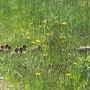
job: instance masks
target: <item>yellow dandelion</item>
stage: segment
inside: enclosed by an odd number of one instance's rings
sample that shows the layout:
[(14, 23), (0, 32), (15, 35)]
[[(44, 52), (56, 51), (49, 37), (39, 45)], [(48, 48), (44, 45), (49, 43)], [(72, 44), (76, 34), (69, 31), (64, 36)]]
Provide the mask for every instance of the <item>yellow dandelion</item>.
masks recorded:
[(67, 25), (67, 22), (62, 22), (61, 25)]
[(66, 37), (64, 36), (60, 36), (60, 39), (66, 39)]
[(25, 58), (26, 62), (28, 59), (29, 58)]
[(30, 35), (30, 32), (25, 33), (28, 35)]
[(35, 74), (36, 76), (40, 76), (42, 74), (40, 72), (36, 72)]
[(39, 43), (40, 43), (40, 40), (37, 39), (36, 42)]
[(27, 39), (31, 39), (28, 35)]
[(47, 20), (43, 20), (43, 23), (46, 24), (47, 24)]
[(70, 73), (66, 73), (66, 76), (70, 77), (72, 75)]
[(59, 23), (59, 21), (55, 21), (55, 23)]
[(43, 57), (47, 57), (48, 55), (49, 54), (45, 53), (44, 52)]
[(24, 30), (22, 27), (21, 31), (23, 32)]
[(50, 36), (50, 33), (46, 33), (46, 36)]
[(33, 41), (30, 43), (35, 44), (35, 42)]

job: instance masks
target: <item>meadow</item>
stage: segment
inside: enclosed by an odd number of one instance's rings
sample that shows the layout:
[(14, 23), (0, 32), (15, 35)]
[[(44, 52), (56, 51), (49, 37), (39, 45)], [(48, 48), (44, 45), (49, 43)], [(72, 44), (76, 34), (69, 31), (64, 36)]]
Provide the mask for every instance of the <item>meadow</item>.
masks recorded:
[[(90, 45), (90, 1), (88, 0), (0, 0), (0, 45), (2, 45), (9, 44), (11, 47), (10, 51), (6, 52), (0, 51), (0, 90), (90, 90), (90, 54), (89, 56), (90, 51), (87, 51), (79, 52), (78, 49), (81, 45), (82, 46)], [(26, 51), (19, 55), (11, 55), (11, 52), (17, 47), (23, 46), (21, 45), (25, 45), (27, 46)], [(31, 48), (35, 46), (40, 46), (41, 48), (34, 51), (33, 52)]]

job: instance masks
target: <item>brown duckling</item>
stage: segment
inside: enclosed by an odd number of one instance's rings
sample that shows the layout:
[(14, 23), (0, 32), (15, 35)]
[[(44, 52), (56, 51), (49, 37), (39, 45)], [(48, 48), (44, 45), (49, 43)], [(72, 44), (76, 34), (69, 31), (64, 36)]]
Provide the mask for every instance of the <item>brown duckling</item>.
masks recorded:
[(27, 47), (25, 46), (27, 45), (23, 45), (22, 47), (24, 51), (25, 51)]
[(17, 53), (18, 54), (22, 54), (26, 49), (26, 45), (21, 46), (23, 47), (18, 47), (15, 49)]
[(78, 49), (78, 51), (82, 51), (80, 52), (85, 51), (90, 51), (90, 46), (80, 46)]
[(0, 45), (0, 51), (2, 51), (4, 47), (3, 45)]
[(26, 45), (21, 46), (23, 47), (18, 47), (18, 51), (21, 53), (26, 50)]
[(17, 47), (14, 51), (14, 52), (11, 53), (11, 55), (18, 55), (19, 53), (18, 54), (18, 49)]
[(11, 49), (11, 45), (10, 47), (7, 43), (3, 48), (4, 53), (5, 52), (7, 52)]
[(35, 46), (31, 48), (31, 51), (36, 51), (41, 50), (41, 46), (39, 45), (37, 46)]

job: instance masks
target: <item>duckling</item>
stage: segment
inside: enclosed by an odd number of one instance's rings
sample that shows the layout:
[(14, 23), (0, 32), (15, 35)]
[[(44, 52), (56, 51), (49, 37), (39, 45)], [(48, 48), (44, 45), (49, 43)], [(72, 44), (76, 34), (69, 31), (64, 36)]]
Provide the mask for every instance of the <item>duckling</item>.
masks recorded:
[(21, 46), (18, 50), (19, 55), (21, 52), (22, 54), (24, 50)]
[(7, 43), (3, 48), (4, 53), (5, 52), (7, 52), (11, 49), (11, 45), (10, 47)]
[(31, 51), (36, 51), (41, 50), (41, 46), (39, 45), (37, 46), (35, 46), (31, 48)]
[(11, 53), (11, 55), (18, 55), (19, 53), (18, 54), (18, 49), (17, 47), (14, 51), (14, 52)]
[(21, 46), (23, 47), (18, 47), (18, 52), (23, 53), (26, 49), (26, 45)]
[(78, 49), (78, 51), (90, 51), (90, 46), (80, 46)]
[(23, 45), (22, 47), (24, 51), (25, 51), (27, 47), (25, 46), (27, 45)]
[(2, 44), (0, 47), (0, 51), (2, 51), (4, 47)]

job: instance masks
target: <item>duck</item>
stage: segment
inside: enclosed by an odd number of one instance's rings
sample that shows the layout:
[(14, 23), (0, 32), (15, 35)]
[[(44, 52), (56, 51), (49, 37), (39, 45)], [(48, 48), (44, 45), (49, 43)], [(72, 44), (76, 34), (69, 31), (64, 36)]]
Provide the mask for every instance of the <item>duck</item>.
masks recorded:
[(4, 48), (2, 49), (4, 52), (8, 52), (11, 48), (11, 45), (10, 47), (7, 43), (6, 45), (2, 46)]
[(26, 49), (26, 45), (21, 46), (23, 47), (19, 47), (15, 48), (14, 52), (11, 53), (11, 55), (19, 55), (23, 53)]
[(26, 45), (21, 46), (23, 47), (18, 47), (18, 51), (22, 52), (26, 50)]
[(31, 51), (36, 51), (41, 50), (41, 46), (39, 45), (33, 47), (32, 46)]
[(85, 51), (90, 51), (90, 46), (80, 46), (78, 49), (78, 51), (82, 51), (80, 52)]
[(10, 54), (13, 55), (18, 55), (19, 53), (18, 52), (18, 48), (14, 48), (16, 49)]
[(27, 45), (24, 45), (20, 48), (23, 48), (23, 51), (25, 51), (27, 47), (25, 46)]
[(0, 45), (0, 51), (2, 51), (4, 47), (4, 45)]

